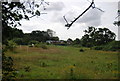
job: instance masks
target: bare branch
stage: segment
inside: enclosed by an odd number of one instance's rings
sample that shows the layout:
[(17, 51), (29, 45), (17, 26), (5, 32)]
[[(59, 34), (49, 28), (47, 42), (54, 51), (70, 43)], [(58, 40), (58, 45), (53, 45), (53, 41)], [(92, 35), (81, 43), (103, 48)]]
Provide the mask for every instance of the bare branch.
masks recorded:
[(114, 19), (118, 19), (116, 18), (120, 17), (120, 10), (118, 10), (118, 16)]
[(64, 15), (63, 17), (67, 24), (68, 24), (68, 22), (66, 18), (65, 17)]
[(95, 7), (94, 0), (91, 1), (93, 2), (88, 1), (91, 3), (88, 8), (84, 10), (81, 14), (72, 21), (70, 22), (72, 23), (68, 23), (67, 19), (66, 19), (64, 15), (63, 17), (67, 24), (64, 26), (69, 28), (67, 28), (68, 30), (77, 19), (78, 19), (84, 14), (92, 7), (93, 8), (95, 8), (103, 12), (105, 12), (99, 8)]
[[(85, 12), (91, 8), (94, 3), (94, 0), (92, 0), (92, 2), (88, 8), (81, 14), (76, 18), (69, 24), (68, 22), (65, 26), (68, 27), (68, 30), (76, 20), (82, 16)], [(65, 21), (67, 21), (66, 19)]]
[(117, 19), (120, 15), (119, 15), (114, 19)]
[(97, 9), (101, 11), (102, 12), (106, 12), (101, 9), (96, 7), (95, 7)]

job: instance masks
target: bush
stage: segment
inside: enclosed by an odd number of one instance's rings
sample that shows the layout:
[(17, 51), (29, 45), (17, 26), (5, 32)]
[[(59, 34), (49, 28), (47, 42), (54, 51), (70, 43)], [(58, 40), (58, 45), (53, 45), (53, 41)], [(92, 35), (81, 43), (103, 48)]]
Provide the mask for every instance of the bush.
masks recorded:
[(14, 38), (13, 40), (16, 44), (20, 45), (24, 45), (24, 41), (23, 38)]
[(94, 48), (92, 49), (98, 50), (111, 51), (120, 51), (120, 41), (113, 41), (105, 45), (99, 46), (92, 47)]
[(111, 42), (104, 47), (104, 50), (107, 51), (119, 51), (120, 49), (120, 41), (113, 41)]
[(44, 49), (48, 49), (46, 45), (42, 44), (44, 45), (39, 46)]
[(105, 47), (101, 46), (94, 46), (93, 49), (97, 50), (101, 50)]
[(2, 80), (4, 81), (8, 81), (8, 79), (11, 79), (16, 78), (17, 72), (16, 74), (16, 70), (13, 66), (13, 59), (10, 57), (6, 56), (4, 52), (2, 52)]
[(40, 66), (43, 67), (49, 66), (44, 62), (40, 62)]
[(30, 66), (25, 66), (24, 68), (25, 72), (30, 72), (31, 68), (30, 70)]
[(38, 43), (40, 44), (35, 44), (35, 47), (39, 47), (43, 49), (48, 49), (47, 45), (43, 43)]
[(84, 52), (84, 50), (82, 49), (80, 49), (80, 52)]
[(13, 51), (14, 51), (17, 46), (17, 44), (12, 40), (8, 41), (8, 42), (7, 46), (6, 46), (8, 50)]

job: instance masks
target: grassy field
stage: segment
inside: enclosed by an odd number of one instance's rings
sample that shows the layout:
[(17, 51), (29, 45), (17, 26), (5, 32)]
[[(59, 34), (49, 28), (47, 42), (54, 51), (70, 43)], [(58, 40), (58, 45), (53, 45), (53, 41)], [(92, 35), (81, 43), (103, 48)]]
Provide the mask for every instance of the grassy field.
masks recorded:
[(48, 49), (37, 48), (33, 47), (22, 46), (20, 47), (18, 46), (15, 52), (10, 52), (9, 50), (6, 54), (9, 56), (13, 57), (14, 62), (14, 66), (18, 71), (18, 73), (17, 78), (22, 79), (117, 79), (118, 69), (118, 52), (105, 51), (101, 51), (91, 50), (89, 48), (82, 48), (83, 49), (84, 49), (84, 53), (79, 51), (81, 48), (74, 47), (66, 46), (54, 46), (50, 45), (49, 47), (48, 45)]

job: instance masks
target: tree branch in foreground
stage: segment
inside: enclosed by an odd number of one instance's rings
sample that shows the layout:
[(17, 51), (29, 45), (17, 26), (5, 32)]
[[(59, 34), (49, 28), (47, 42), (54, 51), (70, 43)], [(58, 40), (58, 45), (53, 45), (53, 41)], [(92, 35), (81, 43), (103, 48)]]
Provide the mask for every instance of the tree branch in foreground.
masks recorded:
[(95, 8), (101, 11), (101, 12), (105, 12), (99, 8), (95, 7), (94, 0), (91, 0), (93, 1), (89, 3), (91, 3), (88, 8), (81, 13), (81, 14), (72, 21), (70, 22), (72, 23), (68, 23), (67, 19), (66, 19), (64, 15), (63, 17), (64, 19), (67, 24), (64, 26), (69, 28), (66, 29), (69, 29), (76, 20), (77, 20), (84, 14), (92, 7), (94, 9)]

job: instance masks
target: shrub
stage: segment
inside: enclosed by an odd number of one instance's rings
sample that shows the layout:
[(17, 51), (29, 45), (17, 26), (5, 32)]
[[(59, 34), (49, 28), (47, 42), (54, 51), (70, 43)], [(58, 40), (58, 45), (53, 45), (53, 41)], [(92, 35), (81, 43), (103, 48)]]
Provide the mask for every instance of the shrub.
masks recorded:
[(23, 38), (14, 38), (13, 40), (16, 44), (20, 45), (24, 45), (24, 41)]
[(47, 42), (46, 44), (49, 45), (51, 44)]
[(40, 66), (43, 67), (49, 66), (44, 62), (40, 62)]
[(109, 43), (104, 47), (104, 50), (109, 51), (119, 51), (120, 49), (120, 41), (113, 41)]
[(94, 48), (92, 49), (98, 50), (111, 51), (120, 51), (120, 41), (113, 41), (105, 45), (99, 46), (92, 47)]
[(6, 48), (11, 51), (15, 51), (14, 50), (17, 46), (17, 45), (13, 40), (9, 40), (7, 45)]
[(45, 46), (44, 44), (40, 46), (42, 49), (48, 49), (46, 45)]
[(34, 47), (32, 45), (28, 45), (30, 47)]
[(35, 47), (40, 47), (40, 44), (35, 44)]
[(101, 46), (94, 46), (93, 49), (97, 50), (101, 50), (105, 47)]
[(10, 57), (6, 56), (4, 52), (2, 52), (2, 80), (4, 81), (8, 81), (8, 79), (11, 79), (16, 78), (17, 73), (16, 73), (15, 69), (16, 70), (13, 66), (13, 59)]
[(47, 45), (43, 43), (38, 43), (40, 44), (35, 44), (35, 47), (39, 47), (43, 49), (48, 49)]
[(82, 49), (80, 49), (80, 52), (84, 52), (84, 50)]
[(24, 67), (25, 72), (30, 72), (31, 68), (30, 70), (30, 66), (25, 66), (27, 67)]

